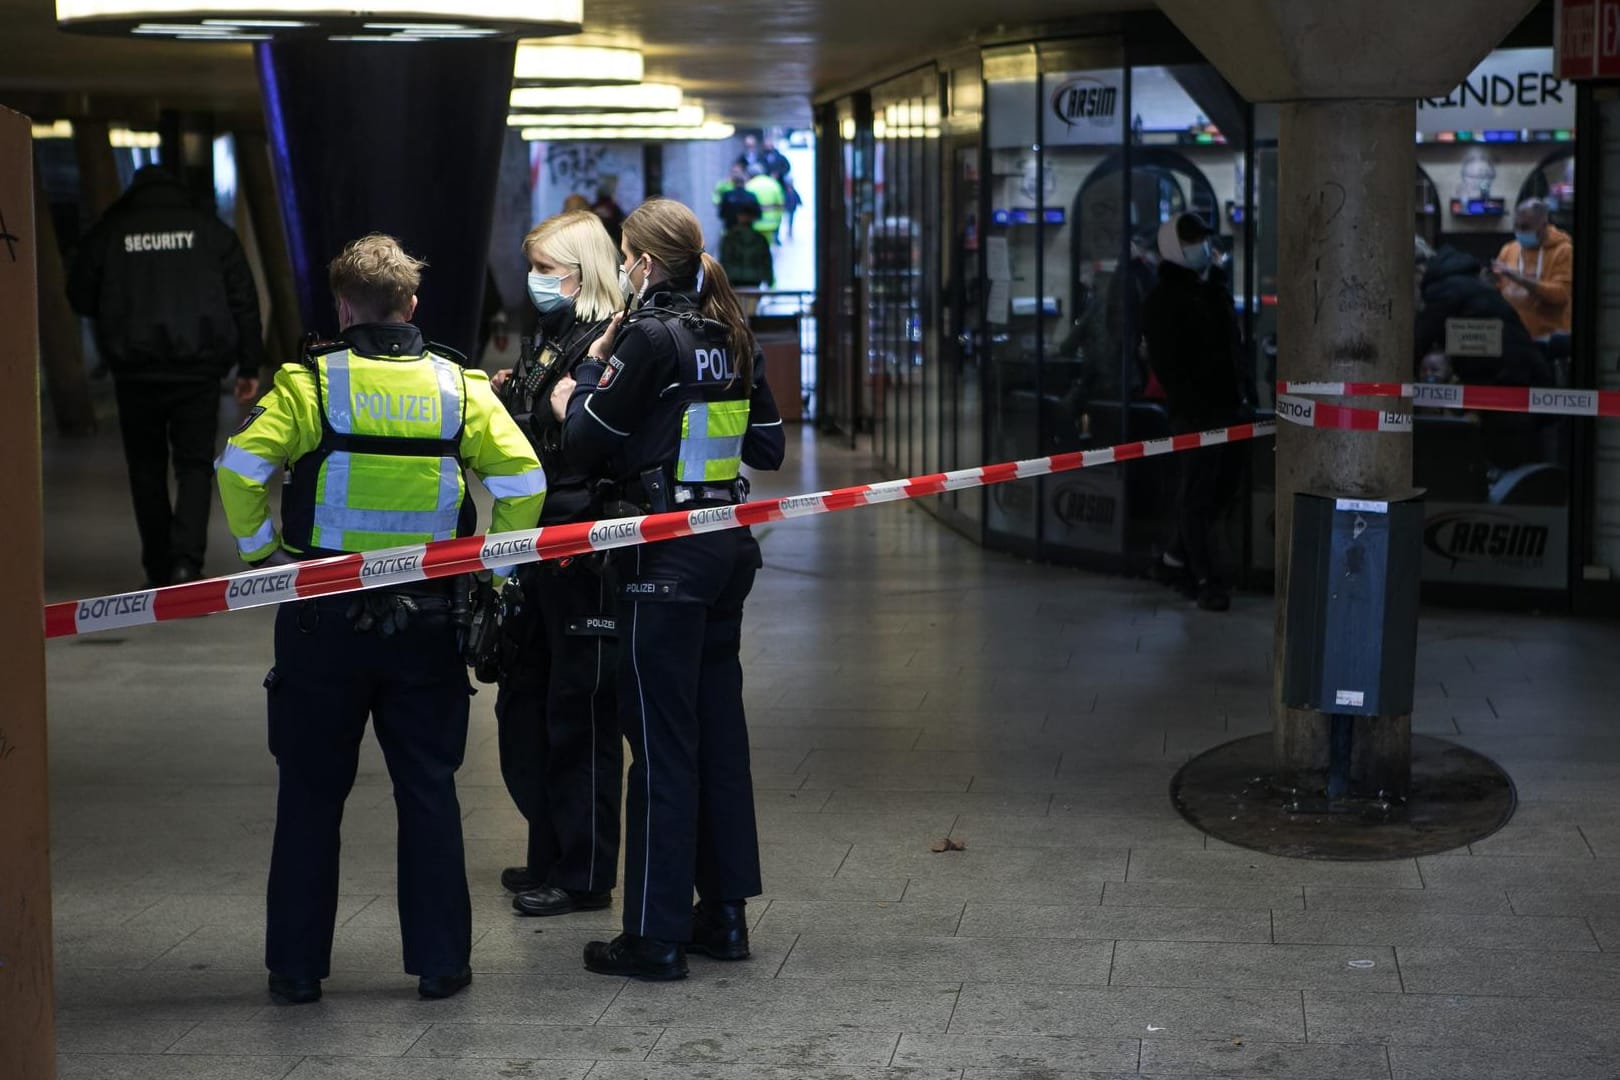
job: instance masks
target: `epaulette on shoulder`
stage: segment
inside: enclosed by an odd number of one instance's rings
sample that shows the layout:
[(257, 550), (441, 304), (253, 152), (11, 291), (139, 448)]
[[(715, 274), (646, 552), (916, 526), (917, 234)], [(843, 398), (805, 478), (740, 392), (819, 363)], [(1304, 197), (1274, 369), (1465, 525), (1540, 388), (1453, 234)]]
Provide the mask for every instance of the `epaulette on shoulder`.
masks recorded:
[(302, 342), (299, 358), (303, 365), (312, 369), (316, 367), (317, 357), (339, 350), (348, 348), (347, 344), (338, 340), (321, 339), (313, 332), (308, 332)]
[(465, 368), (470, 367), (470, 362), (467, 356), (458, 350), (436, 342), (428, 341), (425, 348), (431, 353), (453, 361), (459, 366)]

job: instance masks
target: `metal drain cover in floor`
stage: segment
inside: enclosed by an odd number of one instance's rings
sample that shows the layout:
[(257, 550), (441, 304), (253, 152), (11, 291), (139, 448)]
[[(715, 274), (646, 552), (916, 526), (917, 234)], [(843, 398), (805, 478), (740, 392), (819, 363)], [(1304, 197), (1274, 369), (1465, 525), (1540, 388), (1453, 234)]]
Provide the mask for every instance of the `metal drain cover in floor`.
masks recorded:
[(1329, 860), (1373, 860), (1406, 858), (1458, 849), (1498, 831), (1512, 817), (1517, 793), (1510, 778), (1492, 760), (1464, 747), (1427, 736), (1413, 736), (1412, 790), (1405, 800), (1356, 797), (1327, 801), (1321, 775), (1281, 776), (1274, 767), (1272, 734), (1264, 733), (1225, 744), (1190, 760), (1171, 781), (1171, 797), (1177, 809), (1190, 823), (1212, 837), (1235, 845), (1279, 856)]

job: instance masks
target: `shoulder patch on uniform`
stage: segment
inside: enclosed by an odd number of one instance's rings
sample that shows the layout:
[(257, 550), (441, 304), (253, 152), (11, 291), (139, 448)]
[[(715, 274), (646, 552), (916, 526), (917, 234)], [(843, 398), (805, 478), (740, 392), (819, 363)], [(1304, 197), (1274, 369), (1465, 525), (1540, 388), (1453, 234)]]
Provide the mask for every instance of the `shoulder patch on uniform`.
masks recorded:
[(266, 409), (262, 406), (253, 406), (246, 414), (236, 429), (232, 433), (233, 437), (242, 433), (262, 415), (265, 413)]
[(623, 362), (615, 355), (609, 358), (604, 366), (597, 385), (597, 390), (605, 390), (611, 387), (618, 375), (623, 369)]

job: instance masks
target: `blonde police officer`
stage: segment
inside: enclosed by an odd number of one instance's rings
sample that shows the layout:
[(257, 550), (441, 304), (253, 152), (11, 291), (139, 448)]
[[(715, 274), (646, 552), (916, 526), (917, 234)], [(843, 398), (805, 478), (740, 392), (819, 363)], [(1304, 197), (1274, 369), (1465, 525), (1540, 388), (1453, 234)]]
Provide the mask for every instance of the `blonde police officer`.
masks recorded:
[[(393, 779), (398, 819), (398, 897), (406, 972), (417, 975), (422, 997), (447, 998), (469, 983), (471, 917), (454, 775), (462, 760), (467, 736), (469, 688), (443, 582), (290, 603), (277, 612), (274, 667), (267, 678), (270, 747), (279, 769), (277, 819), (268, 890), (266, 955), (271, 995), (285, 1004), (315, 1001), (329, 968), (338, 886), (339, 825), (369, 715)], [(475, 531), (463, 468), (476, 473), (495, 499), (491, 531), (532, 527), (545, 497), (545, 475), (528, 441), (478, 371), (463, 370), (411, 325), (423, 265), (390, 237), (372, 234), (349, 245), (329, 268), (342, 331), (340, 341), (278, 371), (274, 386), (230, 439), (216, 469), (222, 501), (241, 556), (255, 565), (443, 540)], [(266, 490), (272, 475), (289, 466), (279, 533), (270, 516)]]

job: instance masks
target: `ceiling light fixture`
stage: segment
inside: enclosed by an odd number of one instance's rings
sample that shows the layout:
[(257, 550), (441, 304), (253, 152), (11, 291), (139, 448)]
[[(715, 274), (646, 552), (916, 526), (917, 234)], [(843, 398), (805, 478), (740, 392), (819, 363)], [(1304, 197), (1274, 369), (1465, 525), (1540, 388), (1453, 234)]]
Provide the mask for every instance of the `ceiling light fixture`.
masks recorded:
[(56, 0), (57, 21), (61, 29), (94, 33), (160, 35), (159, 26), (173, 26), (170, 36), (212, 36), (246, 30), (274, 35), (324, 36), (328, 37), (362, 35), (368, 27), (439, 39), (481, 38), (496, 35), (538, 37), (581, 32), (584, 0), (309, 0)]
[(615, 113), (592, 112), (588, 113), (524, 114), (510, 114), (506, 123), (511, 127), (693, 127), (703, 125), (707, 119), (704, 108), (698, 105), (687, 105), (673, 110)]
[(709, 122), (696, 127), (661, 126), (657, 127), (538, 127), (522, 129), (521, 136), (526, 141), (596, 141), (629, 140), (647, 142), (674, 140), (722, 140), (730, 138), (736, 133), (733, 125), (716, 122)]
[(514, 66), (514, 81), (519, 85), (542, 86), (589, 85), (629, 85), (641, 83), (644, 77), (644, 60), (638, 48), (574, 44), (567, 42), (519, 41)]
[(548, 113), (564, 112), (571, 113), (611, 111), (622, 112), (666, 111), (679, 108), (683, 103), (683, 94), (679, 86), (659, 83), (640, 83), (628, 86), (556, 87), (518, 87), (510, 94), (512, 110)]

